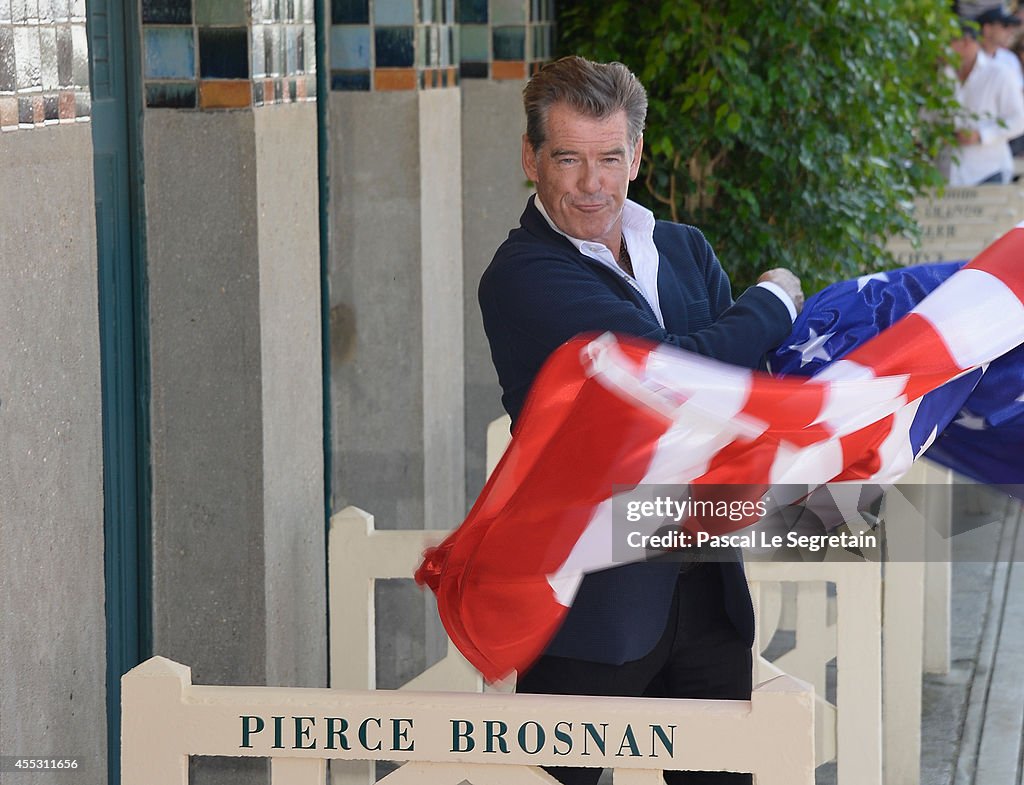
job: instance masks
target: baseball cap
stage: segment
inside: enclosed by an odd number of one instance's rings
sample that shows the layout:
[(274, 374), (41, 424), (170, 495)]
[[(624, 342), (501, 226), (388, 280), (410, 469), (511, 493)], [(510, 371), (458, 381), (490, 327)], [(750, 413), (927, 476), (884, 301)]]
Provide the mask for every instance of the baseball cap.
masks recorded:
[(1006, 26), (1018, 26), (1022, 24), (1021, 20), (1015, 16), (1006, 12), (1002, 5), (988, 10), (976, 16), (975, 20), (979, 25), (992, 24), (997, 23)]

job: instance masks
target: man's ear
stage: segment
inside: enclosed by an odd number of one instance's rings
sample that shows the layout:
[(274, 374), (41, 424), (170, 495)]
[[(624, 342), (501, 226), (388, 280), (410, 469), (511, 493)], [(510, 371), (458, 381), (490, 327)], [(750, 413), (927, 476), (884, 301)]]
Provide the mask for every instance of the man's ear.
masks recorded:
[(525, 133), (522, 138), (522, 168), (528, 179), (533, 182), (537, 182), (537, 176), (536, 155)]
[(638, 139), (633, 153), (633, 157), (630, 166), (630, 181), (635, 180), (637, 176), (642, 158), (643, 142), (643, 136), (641, 135)]

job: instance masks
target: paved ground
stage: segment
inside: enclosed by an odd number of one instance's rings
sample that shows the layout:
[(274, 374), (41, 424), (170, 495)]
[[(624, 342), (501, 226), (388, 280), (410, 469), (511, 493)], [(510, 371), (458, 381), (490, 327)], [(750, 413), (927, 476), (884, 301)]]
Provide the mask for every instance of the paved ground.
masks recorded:
[(957, 489), (954, 524), (971, 531), (955, 536), (952, 595), (951, 670), (947, 676), (926, 675), (923, 682), (922, 785), (1017, 785), (1022, 782), (1022, 736), (1024, 732), (1024, 524), (1020, 505), (962, 486)]

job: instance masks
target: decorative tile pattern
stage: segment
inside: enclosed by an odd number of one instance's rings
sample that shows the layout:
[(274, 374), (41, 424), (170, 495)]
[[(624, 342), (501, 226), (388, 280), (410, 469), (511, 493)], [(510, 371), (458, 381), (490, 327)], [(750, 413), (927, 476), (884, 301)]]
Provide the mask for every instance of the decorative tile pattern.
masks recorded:
[(332, 23), (329, 44), (332, 90), (345, 91), (430, 89), (458, 85), (459, 41), (455, 0), (331, 0)]
[(464, 0), (460, 6), (459, 14), (461, 25), (460, 73), (462, 78), (525, 79), (552, 57), (552, 42), (554, 30), (554, 0)]
[(7, 131), (50, 125), (89, 121), (91, 107), (84, 0), (0, 0), (0, 130)]
[[(147, 108), (203, 109), (233, 109), (277, 103), (315, 100), (316, 59), (315, 55), (314, 0), (142, 0), (143, 22), (145, 95)], [(332, 0), (346, 10), (359, 4), (348, 0)], [(70, 0), (0, 0), (4, 2), (66, 2)]]

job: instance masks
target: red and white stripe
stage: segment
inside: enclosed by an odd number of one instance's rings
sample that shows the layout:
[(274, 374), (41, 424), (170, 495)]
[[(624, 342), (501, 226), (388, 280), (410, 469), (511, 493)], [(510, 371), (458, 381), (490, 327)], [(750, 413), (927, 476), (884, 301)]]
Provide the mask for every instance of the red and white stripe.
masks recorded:
[(416, 578), (435, 590), (445, 627), (461, 652), (491, 681), (533, 661), (557, 629), (584, 573), (611, 566), (613, 485), (809, 485), (848, 481), (885, 483), (897, 480), (914, 460), (908, 435), (921, 395), (1024, 344), (1024, 224), (1015, 228), (945, 282), (900, 321), (811, 379), (775, 379), (657, 344), (607, 335), (593, 340), (574, 339), (554, 353), (535, 382), (511, 443), (463, 525), (425, 558)]

